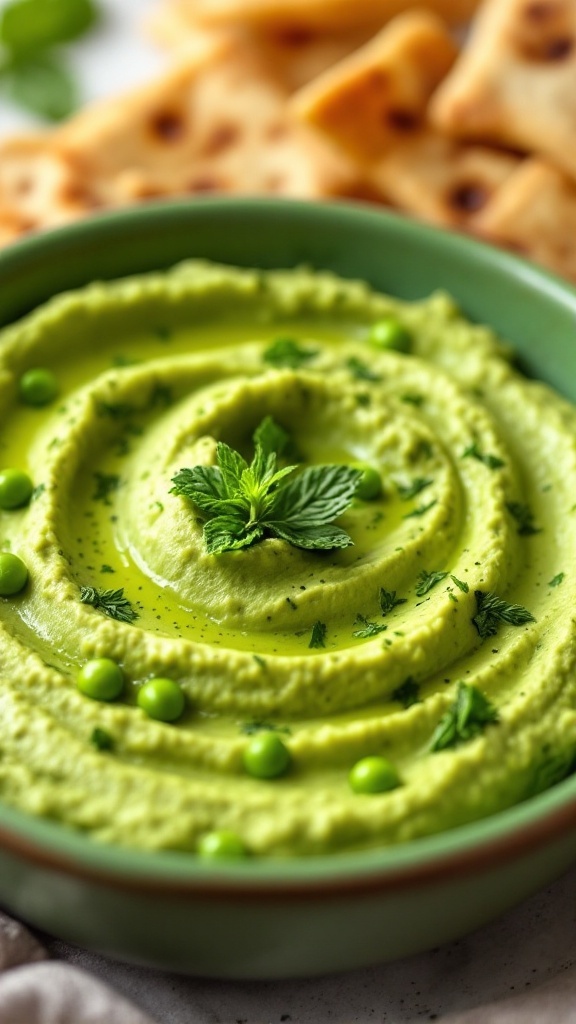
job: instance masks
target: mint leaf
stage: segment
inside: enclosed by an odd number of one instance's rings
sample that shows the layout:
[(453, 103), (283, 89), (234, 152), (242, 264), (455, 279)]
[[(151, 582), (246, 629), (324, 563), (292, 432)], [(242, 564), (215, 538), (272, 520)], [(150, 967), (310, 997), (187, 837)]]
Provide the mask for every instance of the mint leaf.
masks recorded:
[(289, 435), (268, 416), (254, 432), (255, 452), (250, 466), (241, 455), (222, 442), (216, 446), (217, 466), (184, 468), (173, 477), (171, 493), (181, 496), (192, 502), (205, 518), (204, 539), (208, 553), (217, 554), (246, 547), (269, 536), (284, 540), (299, 548), (325, 550), (348, 547), (352, 542), (350, 535), (332, 524), (350, 505), (362, 474), (360, 470), (344, 465), (312, 466), (295, 475), (296, 466), (277, 467), (277, 457), (289, 441)]
[(305, 526), (299, 529), (297, 525), (289, 525), (282, 523), (267, 522), (266, 527), (272, 536), (285, 540), (296, 547), (311, 550), (322, 550), (343, 549), (351, 545), (351, 537), (342, 529), (331, 525)]
[(57, 59), (46, 53), (39, 54), (10, 61), (2, 70), (0, 78), (0, 85), (8, 98), (31, 112), (51, 121), (58, 121), (70, 115), (77, 106), (77, 93), (75, 83), (68, 71)]
[(293, 523), (299, 527), (324, 525), (328, 523), (342, 514), (350, 505), (362, 474), (360, 470), (344, 465), (330, 465), (326, 466), (313, 466), (304, 470), (285, 485), (281, 491), (274, 511), (285, 524)]
[(460, 682), (455, 701), (441, 719), (433, 734), (430, 745), (431, 751), (438, 751), (453, 747), (480, 734), (487, 725), (497, 723), (499, 719), (498, 711), (493, 705), (476, 686)]
[(534, 616), (523, 606), (516, 604), (509, 604), (493, 593), (476, 590), (475, 594), (477, 605), (477, 612), (472, 621), (482, 639), (495, 635), (502, 623), (518, 626), (535, 621)]
[(62, 43), (68, 43), (83, 35), (93, 27), (98, 19), (98, 10), (92, 0), (12, 0), (4, 8), (0, 18), (0, 40), (8, 50), (15, 54), (32, 54)]
[(184, 496), (194, 502), (200, 509), (208, 511), (218, 511), (221, 507), (220, 503), (226, 498), (226, 491), (220, 469), (216, 467), (199, 465), (191, 469), (183, 469), (172, 478), (174, 485), (170, 493)]
[(266, 457), (273, 453), (279, 456), (283, 454), (290, 442), (290, 436), (284, 428), (275, 422), (271, 416), (267, 416), (260, 424), (256, 430), (253, 437), (256, 447), (260, 446), (263, 453)]
[(238, 488), (243, 474), (248, 468), (248, 464), (239, 453), (222, 442), (218, 442), (217, 447), (217, 457), (219, 469), (221, 474), (224, 492), (231, 496)]

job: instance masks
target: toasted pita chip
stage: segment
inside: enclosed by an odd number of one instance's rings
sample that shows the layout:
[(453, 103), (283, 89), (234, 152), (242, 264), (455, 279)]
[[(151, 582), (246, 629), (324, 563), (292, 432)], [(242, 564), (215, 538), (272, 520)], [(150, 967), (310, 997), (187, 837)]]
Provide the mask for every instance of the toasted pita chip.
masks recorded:
[[(232, 29), (214, 29), (213, 32), (236, 32), (237, 38), (243, 38), (263, 56), (290, 92), (306, 84), (364, 44), (380, 28), (380, 25), (358, 27), (339, 32), (329, 32), (321, 30), (304, 30), (283, 26), (245, 26)], [(193, 10), (185, 0), (165, 0), (162, 6), (155, 9), (147, 21), (148, 32), (156, 43), (170, 50), (192, 52), (208, 38), (210, 30), (200, 27)]]
[(123, 97), (106, 101), (81, 113), (57, 133), (58, 146), (73, 166), (77, 167), (100, 203), (109, 206), (151, 197), (208, 192), (252, 194), (279, 194), (307, 198), (347, 194), (355, 176), (349, 163), (307, 128), (292, 124), (286, 110), (286, 93), (256, 51), (232, 38), (220, 39), (205, 52), (184, 60), (160, 79)]
[(488, 140), (546, 156), (572, 175), (576, 175), (576, 3), (572, 0), (487, 0), (474, 24), (470, 40), (457, 64), (437, 93), (431, 105), (431, 118), (441, 130), (459, 137)]
[(24, 218), (19, 217), (11, 208), (4, 208), (0, 207), (0, 247), (4, 247), (16, 239), (30, 230)]
[(488, 205), (520, 163), (520, 157), (485, 147), (461, 145), (434, 132), (424, 130), (418, 133), (414, 138), (395, 147), (380, 161), (375, 164), (369, 176), (371, 183), (396, 206), (406, 212), (437, 225), (467, 230), (472, 219)]
[(471, 224), (475, 232), (485, 239), (509, 248), (545, 266), (560, 275), (576, 281), (576, 185), (559, 170), (542, 160), (528, 158), (508, 179), (492, 200)]
[(442, 21), (428, 11), (414, 11), (394, 19), (371, 42), (294, 95), (290, 106), (295, 116), (321, 130), (356, 159), (368, 162), (376, 160), (396, 145), (412, 137), (424, 125), (428, 101), (433, 91), (452, 65), (457, 55), (457, 47)]
[[(312, 28), (339, 30), (365, 24), (383, 23), (393, 17), (413, 7), (413, 0), (184, 0), (194, 11), (198, 19), (208, 24), (217, 25), (235, 23), (267, 25), (297, 25), (303, 29)], [(480, 0), (420, 0), (418, 6), (430, 9), (452, 24), (462, 24), (469, 18)]]
[(87, 213), (99, 205), (98, 201), (81, 180), (74, 166), (47, 136), (38, 135), (10, 139), (0, 145), (0, 207), (5, 217), (24, 231), (63, 224)]

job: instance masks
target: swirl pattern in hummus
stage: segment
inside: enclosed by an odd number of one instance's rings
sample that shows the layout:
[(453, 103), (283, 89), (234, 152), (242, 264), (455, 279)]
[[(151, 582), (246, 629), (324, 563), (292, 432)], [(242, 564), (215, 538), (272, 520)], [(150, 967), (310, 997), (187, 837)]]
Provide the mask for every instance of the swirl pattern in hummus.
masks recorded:
[[(576, 412), (565, 400), (515, 371), (508, 353), (488, 329), (469, 324), (442, 293), (410, 306), (371, 292), (364, 284), (301, 271), (265, 273), (188, 262), (170, 272), (90, 287), (58, 298), (2, 333), (0, 344), (0, 463), (29, 471), (37, 490), (28, 508), (0, 513), (0, 542), (27, 564), (31, 580), (21, 596), (0, 599), (0, 797), (9, 804), (89, 832), (100, 840), (146, 848), (194, 850), (200, 837), (214, 829), (234, 830), (253, 854), (304, 854), (404, 841), (492, 813), (539, 791), (569, 772), (576, 747), (576, 504)], [(271, 538), (244, 551), (207, 555), (198, 512), (170, 491), (172, 477), (183, 467), (213, 463), (217, 439), (249, 454), (253, 429), (269, 414), (288, 431), (303, 463), (357, 462), (379, 468), (385, 492), (380, 500), (354, 503), (340, 521), (355, 543), (343, 552), (309, 552)], [(497, 708), (499, 721), (451, 749), (432, 751), (430, 739), (462, 681), (477, 687)], [(249, 731), (263, 725), (279, 728), (293, 759), (287, 776), (267, 781), (248, 777), (241, 762)], [(150, 720), (135, 704), (139, 686), (154, 675), (173, 678), (187, 694), (187, 713), (174, 725)], [(118, 660), (127, 680), (124, 698), (110, 705), (90, 700), (76, 690), (77, 668), (95, 656)], [(395, 764), (403, 784), (390, 792), (368, 795), (351, 792), (347, 776), (356, 760), (376, 753)], [(534, 620), (517, 626), (500, 622), (496, 635), (482, 639), (474, 624), (479, 591), (528, 608)], [(57, 376), (61, 396), (48, 408), (31, 409), (18, 402), (18, 379), (33, 366), (49, 367)], [(79, 599), (83, 587), (122, 588), (140, 616), (134, 624), (112, 620)], [(366, 341), (371, 323), (396, 315), (415, 339), (411, 354), (377, 350)], [(310, 355), (299, 368), (274, 368), (263, 356), (275, 338), (295, 337)], [(96, 726), (113, 737), (113, 750), (98, 750), (90, 740)], [(308, 646), (316, 622), (326, 625), (325, 647)], [(513, 509), (529, 507), (533, 531), (523, 531)], [(427, 593), (416, 594), (423, 572), (440, 574)], [(402, 601), (382, 615), (381, 589)], [(382, 627), (366, 638), (354, 636), (366, 622)], [(407, 680), (415, 702), (401, 700)]]

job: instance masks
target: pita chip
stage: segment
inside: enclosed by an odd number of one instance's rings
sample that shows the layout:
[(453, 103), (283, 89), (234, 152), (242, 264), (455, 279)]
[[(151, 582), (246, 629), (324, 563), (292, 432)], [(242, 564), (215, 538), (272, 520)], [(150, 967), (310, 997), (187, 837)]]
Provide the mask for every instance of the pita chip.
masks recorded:
[(545, 156), (576, 178), (576, 3), (572, 0), (486, 0), (475, 21), (469, 41), (453, 70), (439, 89), (431, 104), (431, 118), (439, 129), (458, 137), (490, 141)]
[[(303, 29), (342, 30), (366, 24), (381, 24), (415, 6), (411, 0), (185, 0), (200, 21), (212, 25), (232, 24), (285, 25), (298, 26)], [(480, 0), (421, 0), (418, 6), (428, 8), (452, 24), (462, 24), (468, 20)]]
[(3, 214), (4, 225), (10, 222), (24, 231), (64, 224), (90, 212), (100, 204), (81, 180), (75, 167), (52, 141), (50, 137), (39, 135), (12, 138), (0, 144), (0, 210)]
[(295, 116), (324, 132), (357, 160), (369, 162), (379, 159), (394, 146), (409, 139), (424, 126), (429, 97), (451, 67), (457, 55), (457, 47), (442, 21), (427, 11), (414, 11), (394, 19), (368, 44), (293, 96), (291, 108)]
[(465, 228), (470, 217), (478, 212), (517, 165), (518, 157), (481, 146), (465, 146), (440, 134), (428, 126), (426, 118), (430, 96), (458, 55), (455, 43), (444, 24), (430, 12), (414, 11), (393, 21), (369, 44), (296, 95), (291, 102), (294, 113), (321, 130), (362, 164), (367, 179), (386, 200), (406, 212), (442, 226)]
[(235, 194), (278, 194), (305, 198), (349, 194), (355, 174), (346, 160), (303, 125), (292, 124), (286, 110), (287, 94), (258, 52), (231, 37), (215, 40), (205, 51), (183, 59), (160, 79), (123, 97), (104, 102), (81, 113), (58, 132), (58, 147), (78, 170), (102, 205), (113, 206), (155, 197), (216, 192)]
[(413, 139), (393, 149), (375, 165), (369, 179), (388, 200), (407, 213), (439, 226), (466, 230), (475, 216), (490, 203), (501, 187), (520, 163), (520, 158), (515, 155), (477, 145), (463, 145), (432, 132), (421, 132)]
[(576, 185), (560, 171), (545, 161), (534, 158), (523, 162), (470, 225), (474, 231), (486, 240), (507, 247), (555, 272), (576, 282)]
[[(367, 42), (380, 26), (363, 26), (338, 32), (271, 24), (262, 26), (237, 26), (233, 28), (212, 30), (212, 39), (219, 32), (235, 33), (240, 42), (244, 39), (250, 46), (255, 47), (290, 92), (300, 88)], [(210, 29), (202, 28), (189, 4), (184, 0), (167, 0), (154, 10), (148, 20), (148, 32), (156, 43), (169, 50), (191, 52), (209, 38)]]

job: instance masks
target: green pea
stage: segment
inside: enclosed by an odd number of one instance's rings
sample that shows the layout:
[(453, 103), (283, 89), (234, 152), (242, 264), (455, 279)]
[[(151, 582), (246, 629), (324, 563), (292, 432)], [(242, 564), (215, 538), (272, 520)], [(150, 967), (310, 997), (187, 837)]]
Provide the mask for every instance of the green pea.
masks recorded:
[(24, 472), (18, 469), (12, 468), (8, 468), (0, 471), (0, 509), (5, 510), (11, 510), (19, 508), (27, 504), (31, 497), (33, 490), (33, 484), (29, 476)]
[(49, 370), (42, 368), (32, 368), (24, 373), (20, 379), (19, 390), (21, 401), (25, 404), (36, 407), (40, 407), (49, 404), (58, 396), (59, 386), (55, 375)]
[(380, 475), (378, 471), (368, 464), (364, 463), (357, 463), (354, 467), (361, 471), (362, 475), (356, 489), (355, 496), (364, 501), (374, 500), (378, 498), (382, 495), (382, 483)]
[(232, 831), (224, 830), (219, 830), (204, 834), (199, 840), (197, 846), (197, 851), (199, 855), (207, 859), (237, 859), (245, 857), (247, 852), (244, 844), (238, 835)]
[(121, 695), (124, 688), (124, 679), (122, 671), (115, 661), (105, 658), (99, 658), (87, 662), (79, 671), (77, 677), (77, 687), (85, 695), (95, 700), (104, 701), (113, 701)]
[(349, 782), (353, 791), (357, 793), (374, 794), (388, 791), (397, 787), (402, 783), (395, 768), (386, 758), (379, 756), (369, 756), (360, 760), (354, 765), (349, 774)]
[(410, 353), (412, 345), (412, 337), (409, 331), (395, 318), (391, 317), (375, 322), (371, 327), (368, 338), (369, 342), (374, 346), (381, 349), (398, 351), (404, 353)]
[(284, 774), (290, 766), (291, 758), (289, 751), (281, 739), (274, 732), (263, 732), (252, 739), (245, 749), (243, 755), (244, 767), (249, 774), (257, 778), (266, 779), (275, 778)]
[(21, 592), (24, 588), (28, 579), (28, 570), (24, 562), (17, 556), (8, 552), (4, 552), (0, 554), (0, 597), (7, 597), (15, 595)]
[(165, 722), (174, 722), (182, 715), (185, 705), (185, 696), (179, 684), (171, 679), (163, 678), (153, 678), (142, 685), (138, 692), (137, 701), (138, 705), (151, 718)]

